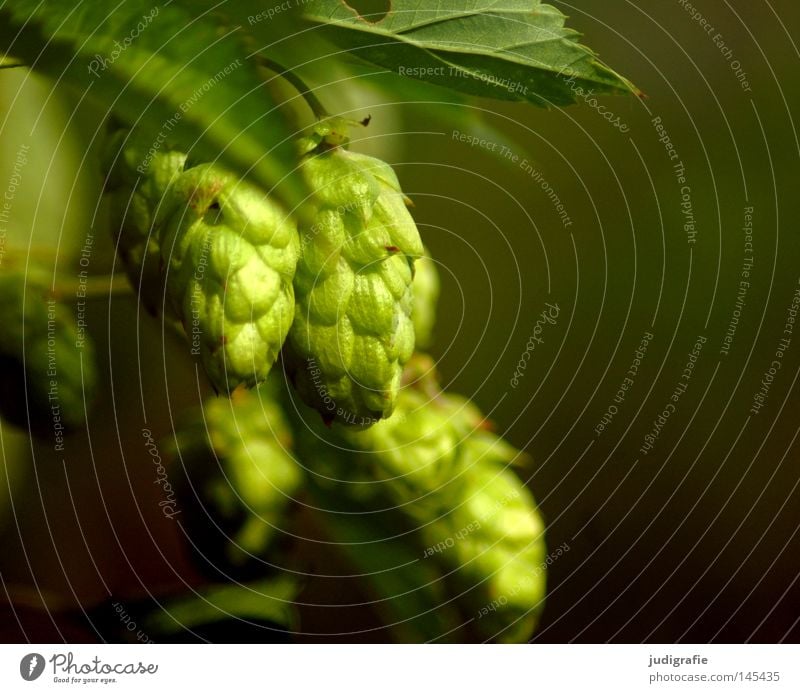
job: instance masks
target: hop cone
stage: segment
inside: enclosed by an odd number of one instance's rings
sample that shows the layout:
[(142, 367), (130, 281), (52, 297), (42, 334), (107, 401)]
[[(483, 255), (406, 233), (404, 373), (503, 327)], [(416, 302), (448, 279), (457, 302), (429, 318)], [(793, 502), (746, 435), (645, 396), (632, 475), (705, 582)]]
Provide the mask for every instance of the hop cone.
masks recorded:
[(315, 195), (313, 221), (300, 226), (301, 252), (294, 281), (297, 308), (285, 350), (286, 367), (299, 394), (305, 402), (319, 411), (325, 419), (365, 427), (391, 414), (394, 408), (403, 368), (414, 350), (414, 330), (411, 319), (414, 259), (422, 254), (421, 241), (392, 168), (380, 160), (350, 152), (340, 146), (345, 140), (339, 120), (319, 124), (314, 136), (304, 144), (310, 150), (303, 162), (303, 172)]
[(83, 425), (85, 418), (85, 408), (91, 401), (95, 387), (96, 377), (93, 347), (87, 335), (79, 333), (70, 310), (57, 302), (50, 294), (47, 276), (35, 273), (5, 272), (0, 274), (0, 355), (3, 374), (0, 384), (0, 412), (9, 422), (24, 428), (30, 424), (32, 432), (42, 436), (53, 436), (58, 447), (64, 434)]
[(395, 416), (364, 433), (346, 432), (347, 440), (368, 450), (378, 473), (391, 482), (385, 484), (388, 495), (419, 527), (426, 559), (437, 561), (446, 570), (456, 569), (454, 576), (466, 607), (484, 637), (508, 641), (524, 640), (533, 629), (544, 597), (545, 582), (544, 565), (545, 555), (544, 528), (532, 495), (508, 467), (520, 453), (486, 428), (486, 422), (478, 410), (465, 399), (453, 395), (425, 393), (411, 388), (402, 391)]
[(394, 415), (368, 429), (341, 428), (332, 433), (310, 420), (302, 421), (300, 431), (309, 426), (315, 435), (307, 435), (302, 453), (324, 467), (325, 475), (343, 480), (336, 488), (373, 512), (390, 505), (417, 529), (412, 535), (419, 544), (419, 556), (440, 566), (443, 574), (451, 574), (452, 590), (460, 595), (460, 608), (483, 637), (506, 641), (525, 641), (535, 625), (545, 592), (545, 557), (544, 528), (532, 495), (508, 466), (522, 454), (489, 430), (485, 417), (466, 398), (442, 393), (434, 379), (431, 359), (416, 356), (407, 367)]
[(281, 410), (270, 397), (265, 386), (251, 391), (237, 391), (231, 399), (208, 398), (201, 411), (195, 412), (176, 435), (175, 452), (180, 457), (188, 479), (180, 492), (182, 508), (187, 508), (194, 541), (205, 556), (235, 567), (245, 566), (254, 557), (263, 557), (274, 542), (293, 496), (302, 482), (302, 471), (290, 452), (292, 439)]
[(161, 254), (167, 272), (166, 291), (174, 310), (181, 320), (190, 342), (192, 353), (201, 356), (206, 372), (217, 390), (229, 392), (241, 383), (250, 386), (265, 380), (279, 353), (294, 316), (294, 294), (292, 280), (297, 260), (297, 232), (294, 224), (279, 207), (255, 187), (215, 165), (202, 164), (185, 171), (170, 185), (169, 202), (160, 212), (164, 218), (161, 240)]
[(299, 244), (294, 223), (262, 191), (218, 166), (204, 163), (187, 168), (187, 155), (166, 148), (153, 153), (123, 131), (113, 134), (103, 157), (120, 258), (143, 303), (155, 314), (165, 305), (168, 316), (182, 323), (193, 356), (199, 356), (215, 390), (229, 392), (241, 384), (251, 386), (265, 379), (278, 354), (294, 316), (293, 279)]
[(463, 445), (463, 454), (476, 462), (453, 487), (459, 489), (462, 498), (449, 510), (442, 507), (442, 514), (423, 527), (422, 532), (427, 544), (424, 555), (446, 566), (459, 567), (456, 577), (470, 604), (477, 628), (487, 637), (509, 642), (526, 640), (535, 626), (545, 595), (545, 570), (546, 552), (543, 536), (544, 528), (531, 495), (513, 471), (504, 466), (503, 456), (481, 449), (488, 441), (476, 445), (468, 440)]

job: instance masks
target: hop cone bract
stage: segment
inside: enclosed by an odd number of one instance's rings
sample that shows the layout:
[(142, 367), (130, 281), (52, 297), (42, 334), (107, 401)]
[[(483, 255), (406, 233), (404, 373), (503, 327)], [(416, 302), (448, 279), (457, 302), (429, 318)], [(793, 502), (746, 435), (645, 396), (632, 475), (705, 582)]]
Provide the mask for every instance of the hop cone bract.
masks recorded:
[(417, 349), (428, 349), (433, 341), (437, 305), (440, 289), (439, 277), (435, 262), (426, 248), (423, 256), (418, 259), (415, 264), (415, 274), (413, 282), (413, 303), (412, 318), (415, 334)]
[(104, 148), (102, 162), (107, 175), (105, 188), (111, 224), (122, 265), (132, 284), (136, 288), (145, 307), (153, 314), (159, 313), (164, 300), (162, 264), (159, 243), (161, 235), (156, 213), (166, 201), (167, 192), (171, 183), (184, 169), (186, 155), (181, 152), (168, 149), (157, 152), (147, 161), (144, 146), (132, 139), (129, 130), (117, 130), (109, 138)]

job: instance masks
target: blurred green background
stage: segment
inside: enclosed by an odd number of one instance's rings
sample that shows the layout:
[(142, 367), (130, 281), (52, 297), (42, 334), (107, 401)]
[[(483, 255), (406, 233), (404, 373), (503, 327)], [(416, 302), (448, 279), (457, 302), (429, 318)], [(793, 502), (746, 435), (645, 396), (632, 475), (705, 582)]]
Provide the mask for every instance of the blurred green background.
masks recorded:
[[(330, 109), (374, 118), (354, 148), (383, 157), (395, 166), (423, 235), (441, 269), (443, 288), (435, 354), (447, 388), (471, 396), (513, 443), (532, 454), (532, 467), (522, 471), (547, 518), (549, 546), (571, 548), (550, 567), (548, 602), (535, 641), (796, 641), (800, 632), (800, 468), (798, 464), (800, 333), (794, 334), (762, 410), (749, 412), (777, 348), (800, 277), (798, 232), (800, 148), (794, 117), (800, 103), (800, 53), (792, 37), (800, 27), (797, 3), (696, 0), (694, 5), (716, 29), (709, 35), (679, 2), (635, 3), (619, 0), (556, 3), (602, 58), (636, 83), (646, 97), (598, 97), (598, 105), (617, 115), (628, 131), (612, 126), (590, 103), (551, 111), (495, 101), (432, 107), (449, 95), (388, 97), (403, 82), (394, 76), (319, 89)], [(9, 475), (20, 482), (4, 509), (0, 577), (8, 601), (0, 627), (2, 639), (92, 640), (101, 636), (83, 621), (58, 616), (60, 608), (89, 607), (114, 596), (164, 595), (186, 582), (198, 584), (180, 528), (161, 515), (151, 461), (141, 439), (142, 426), (166, 436), (176, 414), (208, 392), (176, 341), (125, 296), (92, 305), (90, 324), (105, 375), (103, 398), (84, 433), (71, 439), (65, 462), (45, 445), (36, 448), (33, 468), (29, 440), (2, 424), (2, 449)], [(114, 258), (98, 201), (100, 179), (92, 158), (92, 108), (48, 99), (49, 85), (13, 70), (0, 75), (0, 184), (8, 180), (19, 144), (32, 144), (7, 242), (21, 251), (62, 241), (58, 262), (71, 268), (89, 230), (98, 238), (91, 271), (110, 271)], [(301, 612), (304, 640), (386, 640), (368, 606), (356, 581), (320, 577), (309, 580), (299, 600), (311, 604)], [(753, 270), (729, 354), (720, 353), (737, 301), (745, 250), (745, 209), (753, 207)], [(679, 382), (699, 335), (706, 340), (679, 400), (647, 455), (640, 450)], [(556, 324), (546, 324), (516, 388), (511, 381), (546, 302), (560, 307)], [(645, 332), (654, 335), (623, 403), (614, 401)], [(659, 117), (685, 167), (686, 183), (681, 184), (653, 122)], [(348, 571), (323, 549), (304, 547), (322, 575)], [(509, 156), (458, 140), (454, 130), (505, 145)], [(696, 232), (695, 243), (686, 235), (681, 186), (688, 186)], [(558, 196), (572, 223), (567, 228), (541, 181)], [(613, 403), (619, 409), (599, 435), (596, 427)], [(746, 91), (730, 65), (737, 60), (753, 91)], [(733, 52), (729, 60), (712, 37), (718, 33)]]

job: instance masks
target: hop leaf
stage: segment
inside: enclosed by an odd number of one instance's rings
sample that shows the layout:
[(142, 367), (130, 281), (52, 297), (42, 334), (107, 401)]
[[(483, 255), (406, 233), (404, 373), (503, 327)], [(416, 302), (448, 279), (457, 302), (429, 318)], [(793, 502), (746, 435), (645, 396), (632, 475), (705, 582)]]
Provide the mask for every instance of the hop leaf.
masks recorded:
[(79, 333), (71, 312), (50, 294), (47, 276), (34, 272), (10, 272), (0, 274), (0, 322), (4, 326), (0, 333), (0, 361), (4, 374), (0, 384), (0, 413), (10, 422), (26, 429), (30, 423), (31, 431), (43, 437), (54, 436), (58, 442), (62, 435), (83, 425), (85, 421), (85, 408), (92, 400), (96, 382), (96, 369), (92, 342), (86, 334)]
[(320, 411), (325, 419), (366, 427), (393, 413), (403, 367), (414, 350), (414, 331), (411, 319), (414, 259), (422, 254), (421, 241), (392, 168), (382, 161), (345, 150), (340, 146), (347, 138), (339, 119), (319, 124), (304, 146), (313, 148), (302, 163), (304, 175), (316, 196), (313, 222), (300, 226), (301, 254), (294, 281), (297, 309), (284, 353), (287, 370), (303, 401)]

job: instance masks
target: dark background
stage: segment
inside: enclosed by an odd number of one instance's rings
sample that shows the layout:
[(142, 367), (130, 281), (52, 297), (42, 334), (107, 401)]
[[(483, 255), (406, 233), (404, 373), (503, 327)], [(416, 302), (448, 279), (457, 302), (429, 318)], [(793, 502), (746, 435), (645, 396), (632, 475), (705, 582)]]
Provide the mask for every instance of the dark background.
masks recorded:
[[(546, 193), (518, 164), (454, 140), (452, 130), (424, 104), (397, 106), (357, 83), (338, 106), (373, 115), (371, 129), (357, 149), (380, 154), (396, 166), (425, 240), (442, 267), (443, 295), (434, 352), (449, 389), (471, 395), (514, 443), (534, 456), (525, 474), (547, 520), (549, 545), (571, 547), (550, 569), (548, 601), (535, 642), (797, 641), (800, 634), (800, 468), (798, 464), (800, 333), (795, 334), (763, 409), (755, 416), (748, 413), (778, 344), (799, 276), (800, 144), (794, 119), (800, 99), (797, 2), (697, 0), (694, 5), (716, 29), (710, 37), (678, 2), (588, 1), (556, 4), (604, 60), (633, 80), (646, 97), (599, 97), (630, 129), (620, 133), (588, 105), (546, 111), (516, 104), (482, 101), (485, 120), (507, 139), (516, 156), (530, 160), (565, 205), (573, 224), (566, 230)], [(103, 636), (73, 614), (115, 595), (167, 594), (185, 581), (198, 584), (179, 530), (162, 517), (140, 429), (146, 423), (157, 437), (171, 430), (170, 413), (198, 400), (194, 368), (181, 359), (181, 350), (124, 297), (92, 308), (98, 349), (107, 371), (106, 402), (90, 420), (91, 436), (73, 440), (66, 463), (2, 425), (3, 448), (9, 472), (21, 485), (5, 509), (0, 572), (6, 595), (16, 606), (3, 608), (0, 635), (4, 640), (92, 640)], [(67, 174), (83, 156), (80, 145), (54, 142), (47, 156), (31, 154), (51, 187), (38, 202), (55, 208), (32, 223), (34, 244), (52, 240), (53, 220), (64, 207), (77, 249), (96, 201), (97, 174), (84, 162), (77, 182)], [(307, 607), (301, 620), (306, 640), (386, 640), (368, 609)], [(754, 268), (730, 354), (719, 351), (734, 309), (744, 252), (744, 207), (753, 206)], [(651, 120), (660, 116), (685, 166), (697, 231), (696, 244), (686, 243), (679, 185)], [(699, 334), (707, 339), (686, 390), (648, 455), (639, 450), (675, 388)], [(593, 429), (607, 410), (645, 331), (655, 335), (632, 388), (611, 424), (598, 437)], [(353, 581), (310, 580), (301, 600), (342, 605), (363, 601)], [(558, 323), (548, 327), (516, 389), (509, 383), (546, 301), (560, 306)], [(47, 84), (30, 86), (24, 103), (12, 103), (19, 76), (1, 77), (3, 111), (40, 108)], [(719, 31), (746, 73), (753, 92), (745, 92), (712, 36)], [(15, 151), (13, 125), (3, 129), (3, 153)], [(95, 267), (112, 264), (108, 246), (97, 251)], [(319, 554), (320, 572), (331, 572), (333, 557)], [(66, 127), (68, 108), (47, 116)]]

